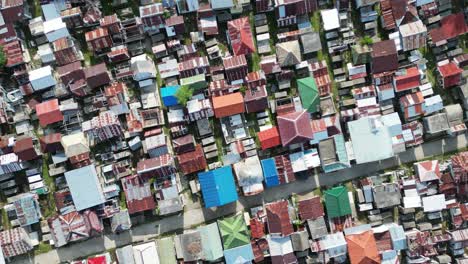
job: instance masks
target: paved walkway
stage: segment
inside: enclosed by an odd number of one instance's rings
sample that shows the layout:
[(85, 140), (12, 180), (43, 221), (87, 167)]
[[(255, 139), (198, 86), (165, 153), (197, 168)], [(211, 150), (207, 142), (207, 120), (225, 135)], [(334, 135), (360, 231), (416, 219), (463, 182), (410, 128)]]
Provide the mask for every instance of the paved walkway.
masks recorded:
[(291, 193), (301, 193), (310, 192), (318, 186), (331, 186), (338, 183), (374, 173), (381, 170), (395, 167), (403, 163), (408, 163), (449, 152), (453, 152), (468, 147), (468, 136), (464, 134), (456, 137), (429, 142), (415, 148), (406, 151), (393, 158), (382, 161), (358, 165), (348, 169), (326, 174), (312, 175), (305, 179), (299, 179), (294, 182), (268, 189), (260, 195), (252, 197), (240, 197), (239, 201), (216, 209), (192, 208), (182, 214), (167, 217), (159, 221), (144, 224), (133, 227), (131, 231), (119, 235), (109, 234), (57, 249), (44, 254), (28, 258), (27, 256), (16, 259), (12, 263), (27, 263), (48, 264), (57, 263), (95, 254), (118, 247), (155, 238), (158, 234), (167, 233), (189, 228), (207, 222), (212, 221), (217, 218), (260, 205), (264, 202), (268, 202), (289, 197)]

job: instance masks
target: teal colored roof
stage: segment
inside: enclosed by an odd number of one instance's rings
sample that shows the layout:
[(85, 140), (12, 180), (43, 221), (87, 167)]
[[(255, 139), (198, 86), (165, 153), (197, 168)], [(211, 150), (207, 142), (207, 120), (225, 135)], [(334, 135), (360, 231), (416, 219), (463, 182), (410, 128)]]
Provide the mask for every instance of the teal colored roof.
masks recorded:
[(313, 113), (319, 111), (320, 102), (320, 98), (317, 86), (314, 78), (312, 77), (308, 77), (306, 78), (299, 79), (297, 80), (297, 84), (299, 91), (299, 92), (303, 107), (309, 112)]
[(161, 88), (161, 96), (164, 97), (171, 96), (175, 96), (175, 95), (177, 91), (180, 87), (181, 86), (175, 85), (173, 86), (169, 86)]
[(175, 248), (174, 249), (174, 244), (173, 237), (166, 237), (168, 238), (163, 238), (158, 240), (157, 242), (158, 248), (157, 246), (158, 251), (159, 261), (160, 264), (177, 264)]
[(225, 218), (222, 220), (218, 220), (218, 224), (221, 235), (222, 236), (223, 244), (225, 250), (234, 248), (245, 245), (250, 244), (250, 236), (242, 212), (234, 216)]
[(340, 186), (324, 191), (325, 202), (328, 218), (332, 218), (339, 217), (351, 214), (351, 208), (347, 190), (345, 186)]
[(202, 244), (203, 250), (204, 260), (209, 261), (215, 261), (223, 257), (223, 251), (221, 239), (220, 237), (217, 222), (204, 226), (202, 226), (197, 228), (201, 235)]

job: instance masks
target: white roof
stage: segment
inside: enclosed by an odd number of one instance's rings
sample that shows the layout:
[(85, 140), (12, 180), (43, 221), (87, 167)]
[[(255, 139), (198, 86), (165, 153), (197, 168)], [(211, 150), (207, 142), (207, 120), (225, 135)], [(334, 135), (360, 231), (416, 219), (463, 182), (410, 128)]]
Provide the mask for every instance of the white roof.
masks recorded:
[(156, 245), (154, 241), (152, 241), (147, 243), (134, 246), (133, 245), (133, 249), (134, 259), (136, 264), (159, 264), (159, 257), (157, 251)]
[(417, 208), (421, 207), (421, 200), (419, 196), (407, 196), (403, 197), (403, 203), (405, 208)]
[(283, 256), (285, 255), (293, 252), (292, 242), (291, 241), (290, 236), (284, 237), (274, 237), (268, 236), (267, 238), (271, 256)]
[(421, 33), (427, 32), (427, 28), (426, 27), (422, 22), (421, 20), (416, 20), (418, 21), (408, 23), (403, 25), (399, 26), (399, 30), (402, 37), (405, 37)]
[(51, 20), (47, 20), (43, 23), (44, 27), (44, 32), (45, 34), (64, 28), (66, 28), (66, 24), (62, 21), (61, 17), (56, 18)]
[(339, 28), (340, 26), (338, 11), (336, 8), (335, 9), (321, 10), (322, 21), (323, 21), (324, 26), (323, 26), (325, 31), (327, 31)]
[(424, 197), (422, 199), (423, 204), (424, 208), (424, 212), (433, 212), (442, 210), (447, 208), (446, 205), (445, 199), (445, 195), (443, 194), (438, 194), (440, 195), (435, 195)]
[(29, 78), (31, 82), (45, 77), (52, 76), (52, 67), (48, 65), (49, 66), (47, 66), (30, 71), (29, 72)]
[(290, 154), (289, 157), (291, 161), (291, 165), (293, 169), (293, 172), (299, 172), (307, 170), (311, 168), (319, 167), (321, 163), (320, 158), (316, 149), (311, 149), (312, 151), (305, 153), (307, 152), (298, 152)]

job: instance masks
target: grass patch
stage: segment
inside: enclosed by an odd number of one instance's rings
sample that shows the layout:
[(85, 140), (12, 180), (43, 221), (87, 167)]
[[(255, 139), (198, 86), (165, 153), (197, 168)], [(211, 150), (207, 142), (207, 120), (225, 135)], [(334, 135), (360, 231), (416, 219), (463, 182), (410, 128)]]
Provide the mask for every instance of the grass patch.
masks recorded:
[(49, 243), (40, 242), (38, 246), (34, 250), (34, 255), (38, 255), (46, 253), (52, 250), (52, 245), (48, 244)]
[(30, 8), (30, 11), (33, 18), (37, 17), (42, 16), (42, 11), (41, 6), (39, 2), (39, 0), (29, 0), (27, 1)]
[(7, 213), (5, 209), (3, 209), (1, 210), (2, 216), (2, 225), (4, 230), (10, 229), (11, 226), (10, 225), (9, 219)]
[(256, 52), (254, 53), (252, 53), (250, 58), (249, 59), (249, 68), (250, 72), (260, 71), (259, 70), (261, 69), (260, 64), (261, 59), (260, 58), (259, 54)]
[(119, 201), (120, 203), (120, 207), (121, 209), (125, 209), (127, 208), (126, 199), (125, 192), (123, 191), (120, 192), (120, 197)]
[(440, 95), (442, 97), (444, 105), (449, 105), (454, 103), (455, 101), (452, 94), (451, 95), (450, 89), (445, 89), (439, 85), (436, 75), (435, 77), (436, 70), (437, 72), (436, 65), (436, 60), (435, 56), (432, 51), (432, 49), (428, 46), (424, 47), (418, 49), (427, 61), (426, 67), (427, 65), (426, 75), (428, 80), (431, 84), (435, 93)]
[(317, 188), (313, 190), (314, 195), (322, 197), (323, 195), (322, 191), (320, 187)]
[(54, 196), (55, 188), (54, 180), (52, 178), (49, 173), (48, 160), (49, 157), (47, 153), (43, 155), (42, 170), (42, 176), (46, 185), (48, 186), (49, 192), (45, 195), (45, 199), (43, 198), (40, 202), (43, 213), (44, 218), (48, 218), (56, 213), (56, 205)]

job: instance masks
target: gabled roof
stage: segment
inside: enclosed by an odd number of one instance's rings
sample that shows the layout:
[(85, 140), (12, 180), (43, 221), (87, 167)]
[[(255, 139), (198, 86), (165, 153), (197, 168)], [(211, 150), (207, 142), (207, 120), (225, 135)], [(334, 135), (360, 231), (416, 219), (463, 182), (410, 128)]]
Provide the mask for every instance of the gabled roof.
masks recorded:
[(289, 215), (288, 208), (288, 202), (284, 200), (281, 201), (279, 201), (267, 204), (265, 207), (267, 216), (268, 229), (271, 234), (279, 234), (282, 236), (287, 236), (294, 232)]
[(241, 17), (241, 18), (229, 21), (227, 24), (228, 28), (228, 32), (233, 52), (236, 55), (247, 54), (254, 53), (256, 49), (255, 47), (248, 17)]
[(451, 62), (440, 66), (438, 66), (438, 70), (443, 78), (460, 74), (463, 72), (463, 69), (462, 69), (455, 64), (454, 62)]
[(257, 136), (260, 142), (261, 146), (263, 150), (277, 146), (281, 144), (279, 132), (277, 127), (275, 126), (257, 133)]
[(299, 91), (303, 107), (309, 112), (314, 113), (319, 111), (320, 102), (320, 98), (317, 86), (314, 77), (307, 77), (305, 78), (299, 79), (297, 80), (297, 84)]
[(299, 216), (301, 220), (315, 219), (319, 217), (324, 216), (324, 210), (323, 205), (322, 205), (320, 196), (316, 196), (312, 197), (303, 199), (300, 199), (298, 203), (298, 210)]
[(409, 90), (418, 87), (420, 83), (420, 73), (417, 67), (410, 67), (412, 68), (405, 69), (404, 72), (401, 72), (402, 74), (395, 76), (394, 81), (395, 79), (395, 91), (398, 92)]
[(344, 216), (351, 214), (351, 208), (347, 189), (343, 186), (340, 186), (324, 191), (324, 196), (328, 219)]
[(210, 171), (204, 172), (198, 174), (200, 184), (206, 208), (219, 206), (234, 202), (238, 199), (237, 193), (231, 166), (224, 166), (224, 167)]
[(299, 112), (294, 112), (278, 116), (277, 120), (280, 133), (282, 145), (285, 146), (292, 144), (305, 142), (313, 138), (313, 132), (310, 121), (309, 113), (304, 110)]
[(371, 230), (358, 234), (352, 234), (346, 236), (346, 240), (348, 244), (348, 248), (351, 264), (370, 264), (374, 263), (378, 264), (382, 262), (381, 261), (377, 248), (376, 242), (372, 231)]
[(386, 40), (382, 41), (372, 44), (372, 72), (373, 74), (396, 70), (398, 67), (398, 59), (397, 52), (394, 40)]
[(223, 242), (223, 246), (225, 250), (234, 248), (249, 244), (250, 244), (250, 237), (249, 232), (242, 213), (240, 213), (231, 217), (225, 218), (222, 220), (218, 220), (218, 224), (222, 239)]
[(243, 113), (245, 110), (243, 97), (241, 93), (237, 92), (231, 94), (213, 97), (212, 98), (214, 112), (216, 117), (219, 118), (233, 115)]
[(59, 102), (58, 99), (51, 99), (53, 100), (46, 101), (36, 105), (36, 113), (39, 119), (39, 122), (43, 128), (47, 125), (62, 121), (63, 119), (63, 115), (60, 110), (59, 106)]

